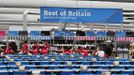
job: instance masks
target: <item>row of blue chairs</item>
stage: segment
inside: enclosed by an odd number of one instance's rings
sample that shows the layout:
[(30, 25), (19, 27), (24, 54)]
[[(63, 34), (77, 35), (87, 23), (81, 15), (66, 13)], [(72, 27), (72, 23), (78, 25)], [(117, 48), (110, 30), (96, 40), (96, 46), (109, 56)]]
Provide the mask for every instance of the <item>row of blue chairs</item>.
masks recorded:
[[(60, 66), (61, 65), (57, 66), (55, 65), (51, 66), (53, 65), (49, 66), (51, 65), (40, 66), (42, 65), (38, 66), (32, 66), (34, 65), (30, 66), (32, 65), (28, 65), (24, 67), (26, 68), (24, 69), (29, 70), (54, 70), (58, 69), (62, 70), (66, 69), (73, 70), (80, 70), (80, 65), (76, 66), (66, 66), (68, 65)], [(87, 69), (90, 70), (104, 70), (102, 69), (109, 70), (134, 70), (134, 66), (125, 67), (123, 66), (104, 66), (98, 65), (100, 66), (88, 66)], [(14, 70), (18, 70), (20, 69), (16, 66), (1, 66), (0, 69), (1, 71), (8, 70), (12, 70), (10, 71)]]
[[(35, 61), (18, 61), (22, 63), (21, 64), (25, 66), (28, 65), (34, 65), (32, 66), (37, 65), (67, 65), (67, 62), (63, 62), (55, 61), (54, 62), (50, 61), (47, 62), (43, 61), (42, 62), (38, 61), (34, 62)], [(113, 62), (101, 62), (95, 61), (97, 62), (72, 62), (72, 65), (87, 65), (91, 66), (95, 65), (100, 66), (98, 65), (112, 66), (113, 64)], [(15, 62), (11, 62), (7, 61), (9, 62), (0, 62), (0, 66), (14, 66), (17, 64)], [(133, 66), (134, 64), (134, 62), (120, 62), (119, 66), (125, 66), (123, 65), (130, 67), (128, 66)]]
[[(0, 67), (0, 71), (12, 71), (14, 72), (4, 72), (9, 74), (7, 75), (21, 75), (21, 72), (17, 72), (19, 71), (19, 69), (16, 65), (15, 62), (21, 62), (21, 64), (25, 66), (26, 71), (24, 71), (23, 75), (31, 75), (31, 71), (42, 70), (41, 74), (39, 75), (101, 75), (101, 73), (103, 70), (107, 70), (107, 71), (111, 70), (115, 70), (115, 72), (112, 71), (112, 75), (118, 74), (119, 75), (134, 75), (133, 70), (134, 72), (134, 62), (128, 61), (128, 59), (123, 59), (105, 58), (90, 56), (85, 57), (81, 55), (77, 54), (74, 54), (73, 58), (71, 55), (60, 55), (54, 54), (50, 54), (48, 55), (31, 55), (33, 56), (25, 55), (7, 55), (16, 61), (12, 62), (9, 61), (9, 60), (4, 57), (6, 56), (1, 57)], [(73, 72), (75, 71), (73, 70), (80, 70), (80, 66), (83, 65), (87, 65), (88, 67), (88, 71)], [(71, 70), (71, 73), (70, 71), (68, 72), (64, 71), (60, 72), (43, 72), (46, 70)], [(119, 61), (120, 63), (120, 65), (118, 66), (113, 66), (113, 61)], [(72, 66), (67, 66), (66, 60), (67, 61), (72, 61)], [(91, 61), (93, 57), (97, 59), (97, 61), (93, 62)], [(52, 58), (56, 59), (56, 61), (51, 61)], [(95, 70), (98, 72), (93, 72), (90, 70)], [(49, 58), (46, 61), (45, 57)], [(83, 58), (81, 61), (80, 57), (84, 57)], [(1, 75), (6, 75), (4, 74), (0, 74)], [(117, 72), (118, 71), (120, 72)], [(0, 72), (1, 73), (3, 72)]]
[[(57, 55), (53, 55), (49, 54), (51, 55), (44, 55), (46, 56), (40, 55), (35, 55), (31, 56), (25, 55), (18, 55), (12, 56), (14, 55), (9, 55), (9, 56), (17, 61), (18, 59), (19, 61), (26, 60), (36, 60), (34, 61), (42, 60), (46, 60), (46, 59), (43, 58), (45, 57), (49, 58), (47, 60), (50, 61), (49, 59), (54, 58), (55, 59), (58, 61), (64, 61), (62, 60), (66, 61), (70, 60), (71, 61), (79, 61), (77, 60), (85, 61), (89, 61), (93, 58), (97, 58), (98, 62), (100, 59), (100, 61), (104, 60), (102, 61), (113, 61), (117, 60), (122, 61), (129, 61), (126, 59), (118, 59), (110, 58), (106, 59), (108, 58), (104, 58), (93, 56), (87, 56), (85, 57), (81, 55), (76, 55), (75, 53), (73, 58), (71, 55), (59, 55), (61, 54)], [(80, 59), (80, 57), (83, 57), (85, 59)]]
[[(39, 75), (101, 75), (102, 73), (102, 71), (81, 71), (79, 72), (69, 71), (55, 72), (51, 72), (41, 71)], [(0, 72), (0, 75), (32, 75), (32, 71), (26, 71), (22, 72), (16, 71), (12, 71), (14, 72)], [(117, 71), (114, 72), (115, 71), (111, 72), (111, 75), (134, 75), (134, 72), (132, 71), (121, 71), (117, 72)], [(35, 75), (36, 75), (36, 74), (35, 73)]]

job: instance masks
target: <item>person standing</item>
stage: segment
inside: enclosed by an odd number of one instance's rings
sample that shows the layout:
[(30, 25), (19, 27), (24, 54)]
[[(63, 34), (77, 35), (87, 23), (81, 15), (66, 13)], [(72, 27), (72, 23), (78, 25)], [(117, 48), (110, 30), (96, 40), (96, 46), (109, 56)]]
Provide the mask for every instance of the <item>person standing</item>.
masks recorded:
[(48, 51), (45, 47), (41, 49), (40, 53), (44, 55), (44, 54), (48, 54)]
[(11, 42), (12, 50), (13, 48), (14, 53), (15, 53), (19, 52), (17, 50), (18, 48), (15, 42)]
[(38, 55), (38, 50), (33, 46), (31, 53), (32, 54), (36, 55), (37, 53)]
[(82, 51), (82, 52), (84, 56), (88, 56), (88, 51), (85, 47)]
[(11, 46), (12, 43), (10, 42), (7, 49), (4, 51), (4, 54), (13, 54), (14, 52), (12, 48), (12, 44)]
[(113, 44), (111, 44), (107, 45), (108, 46), (104, 49), (105, 55), (105, 57), (108, 58), (110, 57), (113, 51), (113, 46), (114, 48)]
[(22, 51), (21, 52), (25, 54), (28, 54), (29, 53), (27, 41), (24, 41), (23, 45), (22, 46)]
[(100, 57), (104, 57), (105, 54), (103, 50), (98, 47), (97, 46), (97, 51), (95, 55)]

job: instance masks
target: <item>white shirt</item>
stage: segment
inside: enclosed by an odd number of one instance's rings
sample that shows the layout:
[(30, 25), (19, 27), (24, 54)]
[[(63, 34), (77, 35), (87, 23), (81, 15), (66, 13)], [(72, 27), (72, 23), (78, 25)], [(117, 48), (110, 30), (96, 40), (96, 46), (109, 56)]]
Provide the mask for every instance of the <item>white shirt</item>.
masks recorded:
[(95, 54), (98, 55), (100, 57), (104, 57), (105, 54), (104, 51), (99, 51)]

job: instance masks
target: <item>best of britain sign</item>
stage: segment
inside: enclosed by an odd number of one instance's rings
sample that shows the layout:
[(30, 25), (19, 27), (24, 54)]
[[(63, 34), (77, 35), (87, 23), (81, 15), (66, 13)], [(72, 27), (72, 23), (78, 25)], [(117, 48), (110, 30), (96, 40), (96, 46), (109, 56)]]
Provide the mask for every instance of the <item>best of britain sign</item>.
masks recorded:
[(40, 21), (43, 22), (79, 22), (94, 23), (123, 23), (123, 18), (122, 9), (114, 9), (98, 8), (69, 8), (53, 7), (41, 7), (40, 10)]

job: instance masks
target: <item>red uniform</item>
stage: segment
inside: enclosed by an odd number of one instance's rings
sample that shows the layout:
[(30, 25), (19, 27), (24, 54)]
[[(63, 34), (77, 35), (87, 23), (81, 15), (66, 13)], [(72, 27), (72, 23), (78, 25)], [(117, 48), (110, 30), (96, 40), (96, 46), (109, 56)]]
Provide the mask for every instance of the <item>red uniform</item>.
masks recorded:
[(44, 45), (46, 49), (49, 49), (50, 47), (49, 43), (46, 42)]
[(83, 48), (82, 53), (84, 53), (84, 56), (88, 56), (88, 50), (84, 49)]
[(30, 52), (33, 54), (38, 54), (38, 50), (36, 49), (34, 49)]
[(5, 54), (13, 54), (14, 53), (12, 49), (6, 49), (5, 52)]
[(35, 49), (39, 50), (39, 46), (40, 48), (39, 44), (35, 44), (34, 47)]
[(72, 51), (72, 53), (76, 53), (77, 52), (74, 48)]
[(48, 50), (45, 48), (44, 47), (41, 51), (41, 54), (48, 54)]
[(77, 53), (82, 53), (83, 48), (79, 48), (81, 49), (76, 50)]
[(64, 50), (64, 54), (70, 54), (73, 53), (69, 50)]
[(22, 53), (28, 53), (29, 52), (28, 48), (28, 44), (23, 44), (22, 49)]

